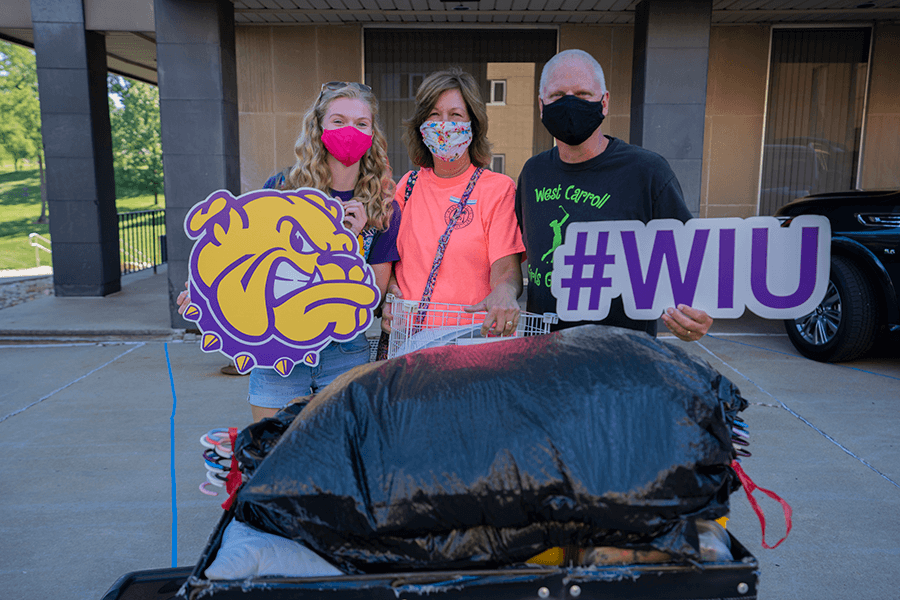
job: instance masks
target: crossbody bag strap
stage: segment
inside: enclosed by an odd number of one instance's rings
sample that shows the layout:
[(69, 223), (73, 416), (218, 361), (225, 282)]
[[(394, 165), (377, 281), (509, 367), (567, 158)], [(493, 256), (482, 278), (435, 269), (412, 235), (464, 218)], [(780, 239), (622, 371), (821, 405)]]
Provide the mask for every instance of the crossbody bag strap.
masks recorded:
[(475, 170), (457, 207), (450, 219), (447, 228), (439, 240), (437, 249), (433, 264), (427, 280), (422, 299), (422, 303), (426, 304), (430, 301), (434, 288), (438, 271), (440, 267), (450, 236), (459, 218), (465, 209), (468, 199), (484, 169), (480, 167)]
[(404, 209), (410, 197), (418, 175), (419, 171), (411, 171), (408, 177), (405, 190), (404, 205)]

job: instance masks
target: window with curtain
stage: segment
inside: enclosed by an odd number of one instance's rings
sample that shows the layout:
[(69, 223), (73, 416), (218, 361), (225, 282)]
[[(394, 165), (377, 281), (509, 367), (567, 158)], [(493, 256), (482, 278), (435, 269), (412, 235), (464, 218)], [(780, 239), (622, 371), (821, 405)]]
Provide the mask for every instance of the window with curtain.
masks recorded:
[(869, 54), (871, 29), (867, 28), (810, 29), (777, 29), (773, 30), (760, 194), (760, 215), (771, 215), (780, 207), (795, 199), (814, 193), (852, 189), (856, 186)]

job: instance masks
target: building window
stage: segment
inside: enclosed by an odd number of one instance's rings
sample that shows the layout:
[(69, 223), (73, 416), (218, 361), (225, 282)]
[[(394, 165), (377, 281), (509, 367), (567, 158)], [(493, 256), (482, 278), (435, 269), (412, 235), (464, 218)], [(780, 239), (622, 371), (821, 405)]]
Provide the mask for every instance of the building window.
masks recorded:
[(490, 100), (489, 104), (496, 105), (506, 105), (506, 80), (490, 80), (491, 87)]
[(505, 173), (505, 155), (501, 154), (495, 154), (492, 158), (490, 169), (491, 171), (502, 174)]
[(416, 91), (424, 78), (426, 74), (416, 73), (401, 74), (395, 73), (386, 73), (381, 75), (381, 89), (383, 92), (378, 100), (385, 101), (409, 100), (415, 98)]
[(406, 98), (414, 99), (417, 91), (424, 79), (425, 75), (418, 73), (410, 73), (408, 77), (409, 77), (409, 82), (407, 94)]
[(855, 189), (858, 184), (859, 160), (868, 73), (871, 28), (777, 29), (772, 32), (770, 71), (761, 178), (759, 215), (773, 215), (778, 208), (797, 198), (816, 193)]

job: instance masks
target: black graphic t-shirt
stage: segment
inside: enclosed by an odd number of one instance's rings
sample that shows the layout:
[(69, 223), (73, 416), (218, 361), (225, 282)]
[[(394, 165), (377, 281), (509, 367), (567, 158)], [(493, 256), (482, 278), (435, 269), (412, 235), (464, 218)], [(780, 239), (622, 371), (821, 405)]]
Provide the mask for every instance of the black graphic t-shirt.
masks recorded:
[[(693, 217), (684, 202), (681, 188), (669, 164), (658, 154), (607, 136), (610, 144), (602, 154), (582, 163), (572, 164), (563, 162), (556, 147), (537, 155), (525, 163), (519, 178), (516, 193), (516, 213), (523, 235), (528, 261), (528, 286), (527, 311), (536, 313), (557, 312), (557, 299), (551, 294), (552, 251), (564, 241), (567, 226), (574, 222), (636, 220), (646, 223), (652, 219), (673, 218), (684, 222)], [(613, 300), (608, 317), (600, 323), (644, 331), (656, 335), (656, 321), (637, 321), (626, 317), (620, 296)], [(587, 322), (560, 322), (556, 329), (571, 327)]]

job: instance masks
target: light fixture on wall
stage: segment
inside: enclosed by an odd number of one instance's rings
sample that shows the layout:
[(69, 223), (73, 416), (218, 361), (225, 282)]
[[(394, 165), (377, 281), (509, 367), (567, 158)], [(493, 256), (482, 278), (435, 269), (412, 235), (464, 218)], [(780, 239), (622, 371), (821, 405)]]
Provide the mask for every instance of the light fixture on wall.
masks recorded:
[(452, 6), (453, 10), (464, 11), (469, 10), (469, 6), (465, 6), (464, 2), (473, 2), (477, 4), (479, 0), (442, 0), (440, 1), (446, 5), (456, 3), (457, 5), (453, 7)]

